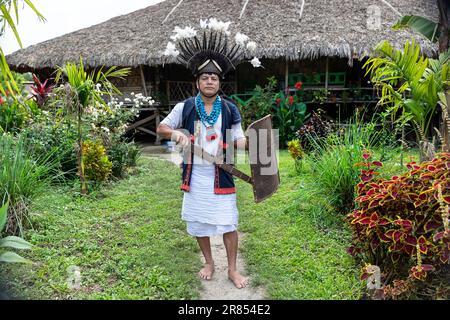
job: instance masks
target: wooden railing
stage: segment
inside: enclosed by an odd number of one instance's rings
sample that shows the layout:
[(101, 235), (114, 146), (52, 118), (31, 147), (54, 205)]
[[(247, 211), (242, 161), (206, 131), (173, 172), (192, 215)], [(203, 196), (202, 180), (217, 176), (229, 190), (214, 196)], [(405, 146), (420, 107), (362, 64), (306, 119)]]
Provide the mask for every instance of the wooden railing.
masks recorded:
[[(344, 104), (351, 103), (373, 103), (378, 102), (379, 98), (377, 96), (376, 90), (373, 88), (351, 88), (329, 87), (327, 90), (329, 93), (326, 100), (322, 103), (340, 103)], [(314, 103), (319, 103), (318, 99), (314, 97), (314, 93), (324, 91), (325, 87), (307, 87), (300, 90), (300, 95), (303, 102), (307, 104)], [(246, 92), (248, 93), (230, 95), (230, 97), (240, 104), (245, 106), (246, 104), (250, 103), (254, 96), (254, 92)], [(289, 89), (288, 94), (292, 95), (296, 94), (297, 89)]]

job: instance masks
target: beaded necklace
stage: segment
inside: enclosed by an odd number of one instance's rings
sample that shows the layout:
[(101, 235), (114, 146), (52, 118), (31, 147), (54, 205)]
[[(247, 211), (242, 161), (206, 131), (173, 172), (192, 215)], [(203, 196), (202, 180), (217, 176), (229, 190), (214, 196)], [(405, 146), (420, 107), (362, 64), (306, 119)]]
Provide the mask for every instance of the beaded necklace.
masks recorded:
[(218, 136), (214, 128), (214, 124), (216, 123), (219, 116), (221, 112), (221, 100), (218, 95), (215, 100), (213, 105), (213, 109), (210, 115), (207, 115), (205, 108), (204, 103), (199, 93), (195, 99), (195, 107), (200, 119), (204, 124), (206, 128), (206, 140), (209, 141), (215, 140)]
[(215, 124), (221, 112), (221, 100), (219, 96), (217, 96), (215, 100), (213, 105), (213, 109), (210, 115), (206, 114), (205, 105), (199, 93), (196, 97), (195, 102), (196, 110), (199, 116), (201, 121), (205, 124), (206, 127), (208, 127), (207, 123), (211, 126)]

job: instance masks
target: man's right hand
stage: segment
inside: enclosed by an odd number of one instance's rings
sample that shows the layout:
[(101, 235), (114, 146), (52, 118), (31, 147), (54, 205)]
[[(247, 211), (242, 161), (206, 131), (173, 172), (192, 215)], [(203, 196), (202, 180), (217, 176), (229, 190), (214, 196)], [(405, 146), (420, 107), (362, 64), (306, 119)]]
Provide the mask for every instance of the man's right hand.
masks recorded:
[(174, 130), (172, 133), (171, 140), (176, 142), (176, 144), (181, 145), (183, 148), (189, 146), (190, 142), (190, 139), (183, 133), (177, 130)]

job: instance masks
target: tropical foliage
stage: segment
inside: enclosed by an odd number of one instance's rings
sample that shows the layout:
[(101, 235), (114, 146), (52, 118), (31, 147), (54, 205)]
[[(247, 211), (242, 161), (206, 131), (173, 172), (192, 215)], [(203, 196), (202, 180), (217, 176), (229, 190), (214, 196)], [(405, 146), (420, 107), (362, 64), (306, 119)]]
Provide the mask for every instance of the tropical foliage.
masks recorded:
[(296, 86), (296, 91), (293, 95), (282, 92), (277, 93), (274, 98), (274, 108), (273, 112), (274, 120), (274, 125), (279, 131), (279, 142), (281, 147), (286, 147), (288, 142), (296, 137), (296, 132), (303, 124), (306, 118), (308, 117), (306, 104), (302, 102), (300, 96), (296, 93), (301, 90), (301, 83), (299, 82)]
[[(450, 209), (450, 153), (439, 154), (431, 161), (421, 163), (411, 162), (407, 164), (409, 171), (389, 179), (375, 178), (383, 164), (378, 161), (372, 161), (370, 153), (366, 150), (362, 157), (363, 161), (355, 165), (361, 168), (360, 182), (357, 186), (357, 196), (354, 200), (358, 207), (347, 216), (353, 233), (353, 245), (348, 249), (351, 254), (357, 256), (367, 264), (378, 266), (381, 270), (381, 283), (385, 285), (384, 291), (380, 292), (385, 298), (397, 298), (400, 294), (411, 295), (415, 287), (413, 282), (417, 280), (422, 281), (426, 279), (428, 274), (446, 265), (449, 259), (450, 230), (448, 225)], [(370, 275), (365, 267), (361, 278), (365, 279)]]
[[(9, 26), (13, 32), (18, 43), (22, 48), (22, 43), (19, 36), (16, 26), (19, 20), (18, 7), (19, 0), (0, 0), (0, 37), (2, 36), (5, 30), (6, 26)], [(8, 90), (11, 95), (15, 98), (15, 94), (19, 92), (19, 89), (13, 75), (10, 70), (5, 58), (4, 53), (0, 45), (0, 74), (4, 75), (6, 81), (4, 83), (0, 83), (0, 93), (6, 96), (6, 90)], [(34, 6), (30, 0), (23, 0), (23, 2), (35, 12), (40, 21), (45, 21), (45, 19)]]
[(87, 188), (84, 171), (83, 148), (82, 149), (83, 142), (82, 121), (84, 112), (88, 106), (92, 106), (95, 102), (103, 106), (107, 111), (109, 109), (102, 96), (103, 94), (111, 95), (121, 93), (109, 80), (111, 78), (122, 78), (129, 73), (130, 68), (119, 69), (112, 67), (105, 71), (101, 68), (88, 74), (84, 67), (82, 57), (80, 57), (80, 61), (78, 66), (73, 63), (68, 62), (65, 66), (58, 68), (55, 80), (57, 82), (62, 81), (63, 75), (67, 81), (65, 86), (67, 94), (67, 99), (66, 110), (68, 115), (74, 116), (77, 122), (78, 142), (78, 148), (77, 153), (80, 182), (81, 182), (81, 194), (87, 194)]
[(433, 42), (439, 41), (439, 51), (444, 52), (449, 49), (450, 31), (449, 19), (450, 7), (447, 0), (436, 0), (439, 13), (439, 22), (437, 23), (421, 16), (413, 15), (402, 16), (393, 27), (393, 29), (411, 28), (421, 34), (429, 40)]
[(420, 54), (420, 46), (413, 41), (406, 43), (403, 50), (396, 50), (388, 41), (384, 41), (375, 48), (378, 55), (370, 58), (364, 65), (367, 70), (366, 74), (370, 74), (374, 85), (381, 88), (381, 97), (379, 103), (393, 110), (392, 115), (394, 116), (400, 113), (404, 116), (411, 116), (417, 132), (417, 138), (422, 148), (423, 153), (431, 133), (432, 119), (436, 114), (438, 103), (448, 106), (445, 97), (445, 92), (450, 80), (450, 51), (440, 54), (439, 59), (428, 59)]

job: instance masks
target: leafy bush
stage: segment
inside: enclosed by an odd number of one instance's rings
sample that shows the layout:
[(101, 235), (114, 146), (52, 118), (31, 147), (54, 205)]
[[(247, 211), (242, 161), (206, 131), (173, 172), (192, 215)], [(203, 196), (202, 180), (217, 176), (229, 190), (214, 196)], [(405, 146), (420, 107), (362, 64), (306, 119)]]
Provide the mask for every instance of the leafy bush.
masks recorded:
[(107, 151), (108, 157), (112, 163), (112, 175), (115, 177), (120, 178), (124, 176), (125, 169), (127, 168), (136, 166), (137, 161), (140, 154), (140, 148), (133, 143), (127, 143), (123, 141), (118, 142), (120, 143), (113, 143)]
[[(442, 153), (432, 160), (418, 164), (412, 162), (407, 164), (409, 171), (398, 176), (394, 176), (390, 179), (375, 178), (382, 163), (377, 161), (370, 161), (371, 155), (367, 151), (363, 155), (364, 162), (357, 163), (356, 166), (361, 167), (360, 182), (357, 186), (356, 209), (347, 216), (351, 228), (353, 232), (353, 243), (348, 252), (357, 256), (367, 263), (377, 266), (381, 269), (381, 281), (384, 285), (380, 293), (383, 298), (396, 298), (404, 296), (414, 296), (420, 286), (420, 282), (427, 279), (427, 274), (445, 266), (449, 260), (450, 231), (448, 226), (450, 209), (450, 153)], [(361, 279), (367, 278), (369, 274), (365, 267)]]
[(378, 137), (381, 133), (376, 127), (374, 123), (365, 124), (355, 121), (355, 123), (351, 123), (345, 128), (341, 128), (336, 134), (332, 134), (322, 139), (317, 139), (317, 137), (308, 133), (305, 135), (308, 140), (311, 147), (306, 159), (315, 177), (313, 183), (315, 192), (321, 193), (328, 198), (330, 205), (340, 212), (344, 213), (349, 211), (353, 206), (353, 200), (355, 196), (355, 187), (359, 180), (359, 170), (353, 166), (358, 162), (362, 155), (365, 147), (369, 147), (374, 148), (379, 147), (378, 141)]
[[(1, 248), (26, 249), (31, 249), (32, 245), (23, 239), (19, 237), (13, 236), (9, 236), (4, 238), (0, 238), (0, 262), (13, 263), (29, 263), (30, 261), (24, 258), (13, 252), (8, 251), (4, 252)], [(8, 200), (0, 209), (0, 234), (7, 222)]]
[(327, 138), (326, 137), (331, 134), (335, 131), (335, 125), (333, 122), (326, 119), (321, 116), (321, 109), (319, 109), (317, 113), (313, 111), (312, 115), (298, 131), (297, 136), (300, 142), (301, 146), (304, 150), (310, 150), (311, 146), (309, 142), (311, 140), (307, 137), (313, 137), (317, 139)]
[(315, 102), (321, 104), (325, 103), (327, 100), (330, 93), (326, 88), (322, 88), (324, 89), (315, 90), (313, 93), (313, 102)]
[(112, 169), (112, 164), (109, 160), (102, 143), (98, 141), (93, 141), (87, 140), (83, 142), (83, 159), (85, 176), (87, 180), (96, 183), (101, 182), (106, 180), (111, 173)]
[(249, 99), (245, 105), (243, 105), (238, 102), (238, 106), (240, 110), (242, 118), (242, 123), (244, 128), (248, 127), (251, 123), (267, 115), (272, 113), (274, 94), (275, 96), (275, 89), (277, 85), (277, 80), (273, 77), (269, 77), (267, 85), (264, 88), (258, 85), (255, 87), (253, 96)]
[(0, 136), (0, 169), (0, 189), (10, 200), (10, 209), (6, 231), (11, 234), (22, 233), (24, 219), (27, 219), (28, 211), (28, 205), (31, 199), (42, 193), (53, 180), (59, 178), (58, 174), (54, 174), (55, 168), (55, 162), (52, 160), (50, 151), (45, 157), (37, 158), (32, 158), (26, 144), (26, 141), (21, 135), (15, 139), (9, 135), (4, 134)]
[(289, 141), (295, 138), (297, 130), (303, 125), (304, 121), (308, 116), (306, 113), (306, 104), (300, 101), (300, 98), (298, 94), (285, 96), (284, 92), (280, 92), (275, 95), (275, 102), (273, 114), (274, 122), (274, 127), (279, 130), (279, 139), (280, 147), (285, 147)]
[(27, 110), (21, 103), (10, 98), (11, 99), (4, 100), (2, 104), (0, 100), (0, 132), (16, 132), (20, 130), (24, 125), (26, 121), (29, 117)]
[(286, 147), (288, 142), (296, 137), (294, 133), (302, 126), (304, 121), (308, 116), (306, 113), (306, 104), (302, 102), (302, 95), (301, 93), (302, 83), (298, 82), (295, 86), (296, 90), (294, 94), (286, 95), (282, 92), (275, 93), (277, 82), (274, 77), (269, 77), (267, 85), (263, 88), (257, 85), (252, 96), (244, 105), (244, 102), (237, 101), (243, 120), (243, 126), (246, 127), (253, 122), (269, 114), (273, 115), (273, 127), (279, 130), (279, 146)]
[(302, 148), (298, 139), (295, 139), (288, 142), (288, 150), (292, 158), (294, 159), (295, 163), (295, 168), (297, 172), (299, 172), (301, 168), (301, 161), (304, 156), (304, 152)]
[(75, 147), (77, 138), (75, 129), (75, 122), (68, 119), (61, 121), (58, 120), (44, 111), (42, 117), (37, 118), (33, 121), (23, 130), (21, 134), (26, 140), (30, 153), (33, 158), (37, 158), (49, 157), (52, 162), (54, 162), (56, 167), (66, 179), (72, 179), (76, 178), (77, 170), (77, 160)]

